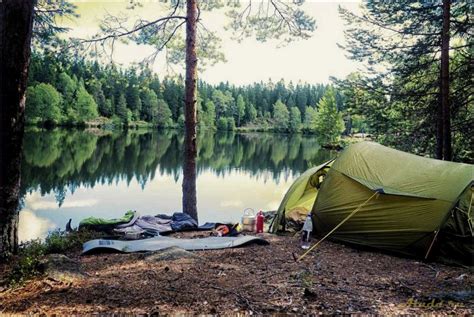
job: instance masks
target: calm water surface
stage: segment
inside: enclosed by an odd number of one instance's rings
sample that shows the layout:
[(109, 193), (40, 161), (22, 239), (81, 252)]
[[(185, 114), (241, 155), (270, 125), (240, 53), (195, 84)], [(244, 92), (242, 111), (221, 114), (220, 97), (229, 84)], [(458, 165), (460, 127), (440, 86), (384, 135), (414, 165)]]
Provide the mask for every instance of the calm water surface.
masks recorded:
[[(111, 218), (120, 216), (129, 209), (136, 210), (141, 214), (170, 213), (181, 210), (182, 154), (183, 134), (176, 130), (112, 132), (58, 130), (49, 131), (28, 131), (25, 135), (22, 168), (21, 209), (19, 223), (19, 240), (24, 241), (35, 238), (44, 238), (48, 232), (57, 228), (63, 228), (71, 217), (74, 228), (85, 217), (93, 216)], [(272, 210), (277, 208), (284, 194), (295, 178), (302, 172), (335, 156), (335, 154), (321, 148), (313, 137), (264, 133), (239, 134), (233, 133), (200, 133), (198, 144), (198, 172), (197, 185), (199, 222), (239, 221), (245, 208)]]

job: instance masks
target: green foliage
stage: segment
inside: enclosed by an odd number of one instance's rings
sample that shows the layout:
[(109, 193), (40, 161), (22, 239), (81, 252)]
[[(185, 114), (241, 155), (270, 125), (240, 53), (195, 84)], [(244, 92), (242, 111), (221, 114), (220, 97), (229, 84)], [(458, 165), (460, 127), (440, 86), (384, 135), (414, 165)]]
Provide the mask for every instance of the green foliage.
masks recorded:
[(122, 94), (120, 94), (118, 101), (116, 105), (115, 114), (119, 117), (122, 122), (127, 123), (128, 123), (128, 117), (129, 119), (128, 110), (127, 108), (125, 96)]
[(368, 133), (368, 128), (365, 117), (361, 115), (352, 115), (351, 118), (352, 124), (351, 129), (353, 133)]
[(74, 105), (74, 109), (81, 120), (89, 120), (94, 118), (98, 116), (98, 112), (97, 105), (92, 96), (88, 93), (83, 84), (80, 84), (76, 94)]
[[(54, 59), (48, 56), (33, 54), (29, 82), (31, 88), (43, 82), (56, 87), (62, 96), (60, 108), (61, 115), (56, 124), (79, 125), (85, 123), (94, 124), (109, 118), (115, 127), (126, 125), (135, 126), (139, 120), (155, 126), (166, 127), (184, 127), (183, 123), (180, 119), (184, 108), (184, 81), (182, 77), (166, 77), (161, 80), (148, 69), (138, 69), (132, 68), (121, 70), (112, 65), (102, 66), (96, 62), (89, 62), (84, 60)], [(233, 118), (236, 128), (247, 128), (268, 131), (274, 129), (281, 131), (289, 131), (289, 122), (283, 129), (272, 121), (273, 105), (279, 100), (286, 105), (298, 108), (302, 117), (308, 105), (317, 103), (329, 86), (323, 85), (287, 84), (282, 80), (276, 84), (268, 82), (239, 87), (225, 83), (210, 85), (202, 81), (198, 82), (198, 120), (200, 129), (216, 129), (218, 118)], [(345, 107), (336, 97), (339, 109)], [(226, 121), (226, 131), (230, 127)], [(32, 122), (40, 122), (39, 118)], [(305, 128), (304, 132), (312, 132)], [(98, 118), (99, 115), (106, 118)]]
[[(219, 8), (227, 19), (226, 29), (233, 31), (234, 36), (238, 41), (245, 37), (254, 36), (259, 41), (265, 41), (269, 39), (276, 39), (282, 45), (296, 40), (309, 38), (316, 27), (314, 19), (306, 13), (302, 8), (304, 1), (300, 0), (292, 2), (270, 1), (252, 5), (251, 3), (245, 8), (241, 7), (240, 1), (202, 1), (199, 5), (199, 11), (209, 11)], [(156, 16), (150, 21), (142, 17), (134, 22), (130, 23), (133, 27), (125, 27), (120, 16), (106, 15), (100, 25), (100, 33), (92, 37), (103, 39), (98, 41), (103, 48), (109, 47), (112, 42), (118, 38), (127, 43), (132, 41), (138, 44), (144, 44), (152, 46), (155, 50), (155, 56), (166, 49), (166, 58), (169, 63), (184, 65), (185, 61), (186, 43), (185, 39), (186, 7), (185, 2), (163, 1), (161, 16), (168, 16), (168, 19), (161, 19)], [(200, 38), (195, 44), (196, 53), (199, 59), (198, 67), (203, 68), (221, 61), (225, 61), (225, 57), (221, 50), (221, 40), (215, 33), (210, 31), (201, 23), (195, 23)], [(90, 55), (109, 53), (106, 48), (103, 52), (92, 51)], [(143, 63), (149, 63), (154, 58), (150, 58), (143, 61)], [(79, 47), (87, 50), (86, 45), (79, 45)]]
[(287, 131), (289, 127), (290, 114), (285, 104), (280, 101), (282, 100), (278, 99), (274, 105), (273, 110), (273, 116), (275, 127), (276, 130), (281, 131)]
[(144, 89), (142, 92), (141, 98), (142, 102), (142, 119), (149, 122), (155, 120), (157, 115), (158, 109), (158, 99), (156, 94), (153, 90), (149, 89)]
[(66, 73), (65, 72), (61, 72), (58, 77), (58, 81), (56, 85), (56, 86), (58, 90), (63, 96), (64, 106), (63, 108), (68, 107), (72, 105), (74, 101), (74, 95), (76, 91), (77, 87), (77, 83)]
[(320, 139), (324, 142), (334, 143), (338, 140), (341, 134), (344, 130), (344, 124), (341, 113), (337, 110), (335, 93), (333, 89), (328, 89), (323, 97), (318, 104), (318, 109), (316, 118), (315, 123), (315, 131)]
[(7, 280), (10, 287), (20, 286), (28, 280), (34, 277), (43, 274), (40, 266), (40, 262), (42, 258), (45, 254), (45, 246), (38, 240), (34, 240), (29, 242), (25, 245), (20, 248), (19, 254), (19, 258), (15, 262), (12, 269), (7, 276)]
[(61, 114), (60, 105), (62, 100), (59, 92), (50, 84), (41, 83), (33, 87), (29, 87), (27, 90), (26, 117), (29, 122), (33, 122), (38, 121), (42, 123), (50, 122), (55, 123), (61, 120)]
[(300, 7), (303, 5), (304, 1), (284, 2), (272, 1), (268, 2), (262, 1), (253, 5), (251, 4), (243, 8), (239, 6), (230, 9), (227, 13), (230, 21), (226, 28), (232, 30), (234, 38), (240, 41), (246, 37), (254, 35), (257, 40), (264, 42), (270, 38), (278, 39), (283, 43), (288, 43), (300, 39), (305, 39), (309, 38), (316, 27), (314, 19), (305, 13)]
[(6, 279), (10, 287), (14, 287), (19, 286), (31, 279), (44, 273), (42, 261), (46, 255), (56, 253), (62, 254), (76, 251), (82, 249), (82, 244), (89, 240), (103, 236), (103, 234), (84, 230), (67, 233), (59, 230), (55, 230), (49, 234), (44, 241), (38, 239), (30, 241), (21, 245), (17, 256), (13, 261), (12, 269), (8, 274)]
[(245, 114), (245, 110), (246, 106), (242, 95), (240, 93), (237, 98), (236, 105), (236, 112), (237, 122), (237, 126), (239, 126), (241, 125), (241, 121)]
[(140, 96), (139, 84), (135, 69), (132, 68), (127, 71), (126, 76), (127, 80), (127, 87), (125, 93), (126, 102), (128, 107), (133, 114), (133, 120), (139, 120), (140, 112), (142, 108), (142, 102)]
[(229, 91), (214, 90), (212, 94), (212, 101), (214, 102), (216, 110), (216, 115), (219, 117), (226, 116), (230, 114), (231, 114), (231, 107), (234, 101)]
[(312, 107), (306, 107), (305, 111), (304, 126), (304, 130), (309, 133), (315, 133), (316, 129), (316, 120), (318, 115), (316, 109)]
[(185, 125), (185, 119), (184, 114), (182, 114), (178, 117), (177, 124), (180, 129), (184, 129)]
[(217, 129), (220, 130), (224, 131), (228, 129), (228, 122), (227, 118), (223, 117), (220, 117), (217, 122)]
[(59, 21), (63, 21), (74, 17), (78, 17), (75, 5), (67, 1), (59, 1), (39, 0), (35, 2), (35, 23), (33, 23), (33, 27), (32, 46), (35, 51), (48, 51), (53, 50), (62, 43), (59, 35), (68, 31), (69, 29), (63, 26)]
[(171, 110), (170, 110), (168, 105), (164, 100), (160, 99), (159, 98), (157, 105), (157, 111), (155, 119), (155, 121), (158, 127), (163, 127), (161, 128), (170, 127), (173, 125), (172, 118), (171, 120), (172, 115)]
[(95, 79), (88, 83), (88, 89), (93, 97), (97, 105), (99, 113), (101, 116), (110, 117), (112, 114), (112, 109), (110, 100), (107, 102), (105, 95), (102, 88), (102, 83)]
[[(343, 91), (345, 101), (355, 114), (364, 116), (369, 130), (375, 135), (376, 140), (399, 149), (422, 155), (435, 156), (438, 141), (445, 139), (445, 135), (440, 135), (437, 128), (448, 117), (440, 114), (441, 102), (440, 75), (443, 16), (442, 2), (410, 1), (383, 2), (370, 0), (361, 5), (360, 15), (341, 8), (341, 15), (348, 25), (346, 36), (346, 49), (351, 57), (366, 66), (362, 73), (349, 75), (345, 80), (338, 81), (338, 88)], [(449, 93), (452, 143), (454, 159), (460, 161), (473, 162), (471, 134), (472, 118), (469, 114), (469, 105), (472, 105), (472, 92), (474, 85), (472, 78), (472, 66), (473, 52), (470, 40), (473, 28), (470, 17), (472, 10), (472, 5), (465, 1), (452, 1), (450, 10), (449, 53), (450, 66), (449, 73)]]
[(246, 110), (247, 117), (247, 121), (251, 123), (252, 122), (254, 122), (257, 117), (257, 111), (254, 105), (249, 103), (247, 105), (247, 112)]
[[(39, 190), (46, 195), (55, 196), (59, 203), (79, 186), (89, 188), (103, 182), (106, 174), (107, 182), (119, 180), (130, 182), (137, 180), (142, 184), (151, 181), (158, 169), (164, 176), (179, 177), (183, 157), (182, 148), (184, 140), (182, 132), (175, 129), (152, 129), (116, 131), (99, 134), (85, 130), (58, 129), (50, 130), (28, 129), (25, 133), (23, 152), (25, 158), (22, 170), (21, 197), (32, 190)], [(228, 172), (230, 166), (257, 176), (263, 171), (272, 175), (277, 182), (282, 175), (282, 168), (296, 174), (329, 159), (336, 154), (321, 149), (314, 136), (306, 136), (299, 134), (282, 134), (262, 133), (242, 134), (225, 131), (214, 131), (198, 130), (198, 165), (200, 169), (211, 169), (220, 175)]]
[(292, 132), (299, 132), (301, 129), (301, 114), (298, 108), (296, 107), (291, 107), (290, 112), (289, 130)]
[(212, 100), (207, 100), (204, 104), (204, 109), (202, 109), (203, 113), (201, 113), (201, 119), (205, 127), (209, 129), (215, 129), (215, 119), (216, 115), (215, 110), (215, 106)]
[(236, 124), (234, 118), (230, 117), (231, 118), (227, 118), (227, 130), (232, 131), (234, 131), (236, 128)]

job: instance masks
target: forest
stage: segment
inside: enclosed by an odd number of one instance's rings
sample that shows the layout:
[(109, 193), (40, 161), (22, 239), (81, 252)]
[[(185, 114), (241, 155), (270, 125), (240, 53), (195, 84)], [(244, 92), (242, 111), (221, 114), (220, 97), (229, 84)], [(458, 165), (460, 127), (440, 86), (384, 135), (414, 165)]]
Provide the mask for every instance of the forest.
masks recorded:
[[(381, 78), (371, 78), (359, 73), (353, 73), (343, 79), (333, 79), (332, 85), (299, 83), (286, 83), (283, 79), (277, 82), (267, 81), (241, 87), (224, 82), (214, 86), (200, 80), (197, 87), (198, 95), (198, 129), (207, 130), (273, 131), (278, 132), (315, 134), (324, 142), (337, 142), (340, 136), (355, 133), (369, 133), (379, 142), (405, 150), (425, 155), (433, 155), (436, 135), (434, 121), (436, 102), (433, 93), (414, 93), (406, 91), (407, 87), (417, 87), (418, 82), (400, 82), (406, 87), (390, 87), (389, 93)], [(39, 53), (32, 55), (27, 93), (26, 119), (29, 124), (41, 125), (82, 126), (90, 123), (105, 127), (152, 126), (163, 128), (184, 128), (184, 81), (182, 76), (165, 76), (161, 79), (149, 69), (138, 67), (121, 68), (115, 65), (64, 57), (60, 59)], [(453, 54), (455, 73), (452, 77), (455, 101), (452, 111), (454, 160), (468, 162), (473, 162), (472, 140), (467, 132), (473, 121), (472, 97), (468, 93), (472, 87), (466, 72), (470, 69), (468, 57), (461, 51)], [(421, 70), (417, 70), (426, 78), (432, 80)]]
[[(46, 55), (35, 54), (32, 58), (30, 69), (26, 117), (29, 124), (75, 126), (93, 122), (100, 117), (111, 119), (104, 121), (116, 126), (132, 126), (137, 124), (167, 128), (184, 128), (184, 79), (180, 76), (165, 76), (161, 81), (158, 75), (146, 68), (133, 67), (122, 69), (113, 64), (105, 65), (81, 59), (64, 58), (59, 59)], [(271, 81), (240, 87), (223, 82), (215, 86), (200, 81), (198, 85), (198, 128), (212, 130), (233, 130), (244, 127), (264, 131), (271, 130), (281, 132), (301, 132), (325, 135), (330, 142), (336, 140), (345, 129), (343, 118), (345, 113), (343, 96), (330, 85), (311, 85), (306, 83), (286, 84), (283, 79), (275, 83)], [(358, 132), (364, 129), (363, 122), (356, 114), (352, 129)]]
[[(339, 13), (345, 24), (345, 44), (338, 44), (347, 52), (348, 57), (359, 62), (363, 67), (343, 78), (331, 77), (331, 84), (313, 84), (269, 80), (239, 87), (224, 81), (214, 86), (198, 79), (196, 90), (197, 129), (215, 130), (266, 131), (315, 134), (323, 143), (339, 143), (342, 136), (361, 132), (370, 134), (375, 141), (420, 155), (462, 162), (474, 162), (473, 142), (471, 137), (473, 118), (472, 38), (468, 4), (461, 1), (453, 2), (449, 8), (449, 34), (443, 33), (446, 9), (441, 3), (401, 2), (394, 4), (375, 4), (369, 1), (362, 8), (361, 15), (340, 7)], [(26, 120), (29, 124), (75, 126), (89, 124), (105, 126), (153, 126), (163, 128), (185, 128), (185, 77), (180, 75), (156, 74), (147, 63), (124, 67), (108, 62), (96, 55), (93, 59), (77, 54), (57, 54), (57, 48), (66, 45), (57, 37), (68, 30), (57, 25), (57, 17), (77, 16), (74, 5), (66, 2), (61, 6), (50, 5), (53, 10), (37, 16), (42, 23), (35, 24), (27, 94)], [(153, 43), (158, 40), (139, 26), (127, 32), (116, 34), (113, 27), (113, 17), (106, 17), (102, 24), (104, 38), (125, 39), (142, 44)], [(218, 49), (218, 39), (208, 35), (198, 43), (197, 52), (202, 63), (207, 67), (225, 59)], [(171, 41), (167, 48), (173, 56), (171, 63), (182, 63), (183, 46)], [(297, 37), (308, 38), (305, 32), (315, 28), (306, 17), (297, 23), (310, 23), (287, 39), (290, 43)], [(248, 33), (258, 32), (249, 21)], [(218, 4), (210, 4), (203, 9), (212, 11)], [(107, 43), (91, 39), (84, 42)], [(446, 47), (450, 53), (446, 59)]]

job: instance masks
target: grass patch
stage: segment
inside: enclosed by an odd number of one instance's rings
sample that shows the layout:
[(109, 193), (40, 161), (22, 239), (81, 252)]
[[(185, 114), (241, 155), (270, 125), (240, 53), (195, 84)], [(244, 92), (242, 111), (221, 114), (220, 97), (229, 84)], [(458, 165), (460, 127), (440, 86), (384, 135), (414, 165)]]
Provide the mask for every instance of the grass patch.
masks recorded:
[(44, 274), (44, 270), (41, 263), (46, 255), (57, 253), (66, 255), (80, 251), (84, 242), (93, 239), (103, 237), (103, 234), (97, 232), (85, 230), (66, 232), (57, 230), (52, 232), (42, 241), (38, 239), (21, 244), (17, 255), (12, 257), (8, 266), (11, 268), (7, 274), (5, 279), (2, 284), (11, 288), (17, 287), (22, 285), (27, 281)]

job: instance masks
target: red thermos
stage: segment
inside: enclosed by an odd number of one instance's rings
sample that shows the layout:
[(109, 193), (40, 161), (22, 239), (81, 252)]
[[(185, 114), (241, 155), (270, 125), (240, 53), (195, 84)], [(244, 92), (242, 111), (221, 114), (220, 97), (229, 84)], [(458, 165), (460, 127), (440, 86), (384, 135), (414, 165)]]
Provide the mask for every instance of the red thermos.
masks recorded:
[(264, 216), (262, 211), (260, 210), (257, 215), (256, 220), (256, 233), (263, 233), (264, 223)]

